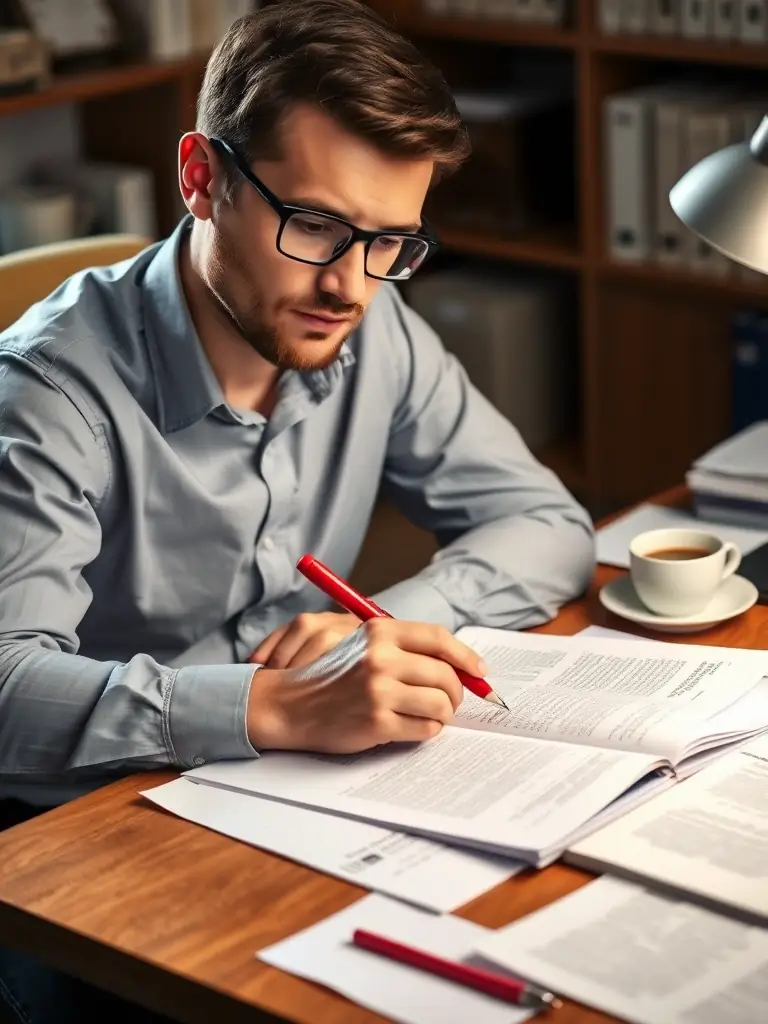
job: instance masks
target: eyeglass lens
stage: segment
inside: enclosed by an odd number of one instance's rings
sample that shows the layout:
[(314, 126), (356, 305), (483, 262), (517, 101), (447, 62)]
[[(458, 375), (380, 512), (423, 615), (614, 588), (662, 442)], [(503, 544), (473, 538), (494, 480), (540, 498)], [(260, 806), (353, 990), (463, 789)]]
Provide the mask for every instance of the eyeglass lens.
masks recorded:
[[(284, 254), (303, 261), (320, 264), (328, 263), (344, 247), (351, 237), (351, 230), (343, 223), (319, 214), (295, 213), (290, 216), (284, 226), (280, 241), (280, 247)], [(366, 272), (377, 277), (403, 278), (411, 275), (423, 261), (428, 251), (428, 244), (420, 239), (394, 234), (379, 237), (373, 241), (367, 249)]]

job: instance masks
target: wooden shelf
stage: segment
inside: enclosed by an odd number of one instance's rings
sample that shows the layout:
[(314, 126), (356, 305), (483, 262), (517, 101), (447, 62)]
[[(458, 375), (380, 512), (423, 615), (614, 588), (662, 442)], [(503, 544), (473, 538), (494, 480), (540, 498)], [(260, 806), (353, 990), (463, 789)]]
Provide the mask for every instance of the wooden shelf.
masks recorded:
[(44, 89), (12, 95), (0, 96), (0, 116), (20, 113), (29, 110), (82, 101), (137, 90), (202, 72), (207, 55), (198, 54), (180, 61), (134, 63), (117, 65), (75, 74), (58, 76)]
[(506, 239), (475, 231), (443, 227), (438, 222), (436, 226), (438, 235), (445, 248), (477, 255), (567, 269), (580, 269), (583, 263), (583, 257), (576, 244), (575, 231), (571, 228), (541, 228), (519, 239)]
[(599, 272), (603, 277), (631, 280), (667, 288), (690, 291), (699, 295), (704, 291), (710, 294), (724, 298), (744, 299), (754, 301), (768, 301), (768, 276), (761, 279), (742, 278), (736, 273), (726, 277), (692, 271), (687, 268), (657, 264), (652, 262), (622, 263), (605, 259), (599, 267)]
[(397, 28), (406, 34), (423, 37), (485, 41), (501, 44), (572, 50), (576, 48), (579, 37), (573, 30), (508, 21), (476, 18), (409, 13), (397, 18), (394, 23)]
[[(538, 455), (584, 502), (600, 507), (617, 495), (627, 501), (662, 487), (680, 476), (692, 458), (726, 435), (729, 422), (730, 320), (737, 305), (768, 308), (768, 280), (707, 275), (652, 263), (636, 264), (613, 262), (601, 251), (606, 179), (603, 163), (602, 110), (606, 95), (668, 77), (663, 64), (716, 65), (747, 84), (754, 72), (768, 68), (768, 46), (645, 36), (599, 34), (596, 27), (597, 0), (571, 0), (578, 27), (543, 26), (468, 16), (426, 14), (422, 0), (367, 0), (419, 47), (430, 45), (447, 79), (468, 88), (497, 88), (510, 83), (510, 61), (516, 62), (516, 47), (527, 48), (526, 62), (540, 60), (543, 77), (552, 59), (574, 78), (576, 166), (563, 168), (563, 181), (572, 171), (579, 226), (538, 228), (518, 238), (503, 238), (491, 229), (453, 228), (437, 219), (437, 229), (447, 251), (572, 273), (578, 298), (580, 399), (586, 443), (577, 437), (550, 447)], [(181, 61), (130, 63), (59, 77), (45, 90), (0, 97), (0, 117), (67, 103), (82, 103), (80, 122), (84, 158), (138, 164), (152, 170), (162, 234), (171, 230), (179, 213), (173, 140), (194, 124), (196, 91), (207, 55), (197, 54)], [(691, 364), (700, 367), (699, 388), (694, 396), (688, 385)], [(547, 206), (547, 215), (556, 218), (561, 207)], [(645, 424), (642, 437), (636, 432), (639, 420)], [(672, 331), (677, 344), (667, 344)]]
[(556, 474), (567, 488), (578, 496), (587, 494), (589, 487), (588, 477), (584, 463), (581, 440), (577, 438), (568, 438), (536, 452), (536, 457)]
[(759, 68), (768, 67), (768, 46), (764, 45), (707, 41), (694, 41), (681, 38), (671, 38), (655, 36), (607, 35), (597, 34), (589, 38), (588, 45), (595, 52), (620, 56), (645, 57), (652, 60), (664, 60), (686, 62), (701, 62)]

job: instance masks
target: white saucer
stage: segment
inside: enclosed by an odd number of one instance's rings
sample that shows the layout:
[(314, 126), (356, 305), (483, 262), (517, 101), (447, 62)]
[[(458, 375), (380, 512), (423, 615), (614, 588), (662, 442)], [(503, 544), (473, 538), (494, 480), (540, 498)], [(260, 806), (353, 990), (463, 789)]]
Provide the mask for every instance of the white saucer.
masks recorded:
[(734, 574), (723, 583), (705, 608), (699, 614), (683, 617), (672, 617), (659, 615), (649, 610), (638, 597), (629, 575), (619, 577), (604, 586), (599, 593), (600, 602), (607, 610), (637, 624), (659, 632), (692, 633), (703, 631), (744, 612), (756, 603), (758, 596), (757, 588), (745, 578)]

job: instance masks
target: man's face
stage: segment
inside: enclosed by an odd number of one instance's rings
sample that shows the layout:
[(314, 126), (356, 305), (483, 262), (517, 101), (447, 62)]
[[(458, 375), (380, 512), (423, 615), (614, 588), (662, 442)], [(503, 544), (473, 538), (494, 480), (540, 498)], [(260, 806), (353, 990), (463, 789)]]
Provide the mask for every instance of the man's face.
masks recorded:
[[(340, 259), (327, 266), (313, 266), (286, 257), (275, 248), (279, 221), (277, 214), (246, 180), (239, 180), (234, 204), (219, 204), (212, 218), (203, 271), (209, 290), (245, 340), (265, 359), (282, 369), (315, 370), (333, 363), (346, 337), (357, 326), (381, 282), (364, 274), (364, 244), (354, 244)], [(282, 202), (337, 214), (364, 230), (417, 228), (434, 167), (431, 160), (398, 160), (380, 152), (368, 143), (346, 132), (325, 114), (309, 106), (297, 106), (286, 116), (282, 129), (281, 155), (279, 161), (254, 161), (254, 173)]]

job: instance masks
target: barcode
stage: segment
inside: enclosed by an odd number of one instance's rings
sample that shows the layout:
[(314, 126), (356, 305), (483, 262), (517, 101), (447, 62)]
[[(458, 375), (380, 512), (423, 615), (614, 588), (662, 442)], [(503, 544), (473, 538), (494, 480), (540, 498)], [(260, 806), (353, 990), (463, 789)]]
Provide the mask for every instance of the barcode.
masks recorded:
[(370, 853), (347, 865), (345, 869), (351, 873), (356, 873), (361, 871), (370, 866), (379, 862), (383, 859), (382, 855), (375, 853)]

